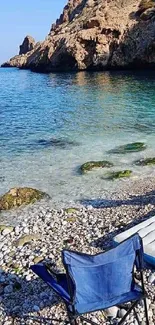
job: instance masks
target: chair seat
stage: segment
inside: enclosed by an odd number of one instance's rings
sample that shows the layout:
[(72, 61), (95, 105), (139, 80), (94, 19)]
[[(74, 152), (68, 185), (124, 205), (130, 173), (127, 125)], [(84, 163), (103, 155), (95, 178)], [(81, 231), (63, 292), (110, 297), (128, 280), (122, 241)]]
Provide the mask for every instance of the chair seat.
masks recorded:
[(100, 300), (90, 304), (86, 303), (87, 304), (75, 304), (75, 307), (76, 311), (79, 315), (82, 314), (99, 310), (103, 310), (108, 308), (114, 306), (122, 304), (129, 302), (138, 300), (143, 297), (142, 291), (134, 290), (127, 293), (120, 295), (122, 296), (117, 297), (106, 304), (105, 303), (105, 302)]

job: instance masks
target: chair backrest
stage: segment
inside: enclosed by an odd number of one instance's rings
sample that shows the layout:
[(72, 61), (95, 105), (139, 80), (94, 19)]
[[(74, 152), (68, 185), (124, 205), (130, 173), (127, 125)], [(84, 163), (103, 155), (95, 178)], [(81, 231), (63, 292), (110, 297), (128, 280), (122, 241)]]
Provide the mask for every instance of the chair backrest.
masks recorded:
[(62, 255), (63, 262), (68, 276), (70, 293), (75, 304), (91, 304), (99, 302), (103, 300), (108, 303), (113, 300), (115, 301), (115, 298), (132, 290), (135, 284), (133, 276), (133, 268), (136, 261), (137, 254), (142, 258), (143, 251), (141, 238), (136, 234), (123, 242), (116, 247), (106, 252), (95, 255), (90, 255), (67, 250), (63, 250)]

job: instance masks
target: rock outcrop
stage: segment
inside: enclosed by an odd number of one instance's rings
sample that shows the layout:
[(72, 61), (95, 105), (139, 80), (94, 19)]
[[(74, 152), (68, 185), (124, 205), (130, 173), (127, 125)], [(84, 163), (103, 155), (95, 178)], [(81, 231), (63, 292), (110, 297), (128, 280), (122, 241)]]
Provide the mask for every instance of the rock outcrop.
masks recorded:
[(30, 69), (36, 71), (44, 72), (73, 70), (74, 71), (80, 70), (128, 68), (155, 67), (155, 2), (148, 0), (115, 0), (69, 0), (60, 17), (52, 26), (49, 34), (43, 42), (35, 44), (33, 49), (25, 54), (19, 55), (13, 58), (8, 62), (4, 63), (3, 66), (13, 66)]
[(35, 41), (33, 37), (29, 36), (26, 36), (24, 39), (23, 43), (20, 45), (20, 48), (19, 55), (26, 54), (28, 52), (33, 50), (35, 45)]

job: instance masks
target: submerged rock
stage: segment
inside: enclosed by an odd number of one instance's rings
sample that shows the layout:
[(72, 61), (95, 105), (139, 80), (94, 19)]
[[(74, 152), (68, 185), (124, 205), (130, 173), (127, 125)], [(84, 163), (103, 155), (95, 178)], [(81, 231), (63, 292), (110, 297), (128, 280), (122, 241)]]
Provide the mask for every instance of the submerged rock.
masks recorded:
[(110, 151), (107, 152), (117, 154), (122, 154), (136, 152), (142, 151), (146, 149), (146, 145), (142, 142), (133, 142), (135, 143), (131, 143), (124, 145), (122, 145), (110, 150)]
[(19, 207), (22, 205), (28, 205), (28, 204), (36, 202), (36, 201), (41, 199), (44, 197), (48, 195), (36, 189), (24, 187), (26, 188), (13, 188), (8, 192), (2, 196), (0, 198), (0, 210), (10, 210), (10, 209)]
[(125, 170), (121, 171), (111, 172), (106, 175), (108, 176), (103, 179), (106, 179), (111, 180), (118, 179), (122, 178), (129, 177), (131, 176), (132, 172), (131, 170)]
[(80, 144), (77, 142), (66, 139), (61, 138), (59, 139), (41, 139), (37, 141), (37, 145), (43, 147), (47, 148), (48, 147), (58, 147), (62, 149), (66, 149), (66, 148), (74, 146), (78, 146)]
[(109, 168), (113, 166), (113, 163), (112, 163), (108, 161), (92, 161), (84, 163), (81, 167), (81, 171), (84, 173), (88, 171), (90, 171), (95, 168), (105, 168), (105, 167)]
[(138, 165), (142, 166), (155, 165), (155, 157), (151, 158), (142, 159), (135, 161), (135, 164)]

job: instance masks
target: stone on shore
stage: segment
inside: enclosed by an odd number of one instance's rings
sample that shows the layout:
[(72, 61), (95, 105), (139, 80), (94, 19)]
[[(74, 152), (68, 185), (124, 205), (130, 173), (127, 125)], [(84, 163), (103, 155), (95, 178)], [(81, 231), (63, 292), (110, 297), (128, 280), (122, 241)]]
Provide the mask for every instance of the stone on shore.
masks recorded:
[(10, 233), (14, 230), (14, 227), (5, 225), (0, 225), (0, 234), (2, 232), (4, 236), (4, 231), (5, 233), (5, 234), (7, 233), (5, 232)]
[(113, 163), (112, 163), (108, 161), (91, 161), (87, 162), (82, 165), (81, 166), (81, 170), (83, 173), (93, 170), (91, 169), (101, 168), (105, 168), (105, 167), (109, 168), (113, 166)]
[(36, 264), (40, 262), (44, 259), (43, 256), (36, 256), (33, 261), (35, 265)]
[(119, 310), (117, 306), (112, 306), (114, 307), (111, 307), (105, 310), (105, 312), (106, 316), (112, 318), (116, 318), (117, 316), (118, 310)]
[(25, 235), (21, 237), (17, 240), (14, 242), (14, 246), (19, 247), (25, 246), (24, 245), (36, 240), (39, 240), (40, 239), (40, 235), (34, 234), (30, 234), (32, 235)]
[(72, 208), (67, 208), (64, 210), (67, 214), (71, 214), (76, 213), (80, 210), (79, 209), (71, 207)]
[(38, 190), (31, 188), (25, 187), (23, 188), (13, 188), (5, 194), (4, 195), (0, 197), (0, 210), (10, 210), (10, 209), (19, 207), (23, 205), (26, 205), (34, 203), (39, 200), (43, 198), (46, 194)]

